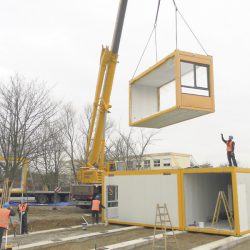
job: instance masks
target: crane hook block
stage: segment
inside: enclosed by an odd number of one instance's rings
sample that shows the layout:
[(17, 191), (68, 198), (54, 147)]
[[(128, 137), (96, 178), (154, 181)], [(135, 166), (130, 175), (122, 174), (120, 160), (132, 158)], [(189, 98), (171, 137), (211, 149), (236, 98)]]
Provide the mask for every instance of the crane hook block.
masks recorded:
[(214, 96), (213, 69), (212, 56), (207, 56), (176, 50), (175, 51), (139, 75), (129, 81), (129, 120), (130, 126), (154, 128), (160, 128), (211, 113), (215, 112)]

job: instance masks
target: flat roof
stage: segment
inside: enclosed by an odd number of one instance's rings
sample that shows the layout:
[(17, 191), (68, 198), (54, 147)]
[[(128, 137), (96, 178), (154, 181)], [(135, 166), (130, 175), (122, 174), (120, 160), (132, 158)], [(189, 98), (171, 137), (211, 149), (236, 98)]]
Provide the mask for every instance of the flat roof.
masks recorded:
[(180, 173), (187, 174), (194, 174), (198, 173), (202, 174), (209, 173), (250, 173), (250, 168), (232, 167), (209, 167), (207, 168), (189, 168), (167, 169), (147, 170), (140, 170), (120, 171), (113, 171), (105, 173), (105, 176), (115, 176), (124, 175), (122, 176), (131, 175), (146, 175), (167, 174), (165, 175), (172, 174), (176, 174)]

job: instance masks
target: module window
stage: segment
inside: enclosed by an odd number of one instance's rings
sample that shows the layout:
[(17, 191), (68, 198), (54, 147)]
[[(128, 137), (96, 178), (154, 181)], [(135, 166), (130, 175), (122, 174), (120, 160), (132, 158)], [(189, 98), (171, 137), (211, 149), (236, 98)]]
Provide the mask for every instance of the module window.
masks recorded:
[(210, 96), (209, 85), (209, 65), (203, 64), (194, 63), (183, 61), (181, 61), (181, 87), (182, 93), (196, 95), (206, 96)]
[(108, 185), (107, 188), (107, 195), (108, 207), (118, 207), (118, 186), (116, 185)]

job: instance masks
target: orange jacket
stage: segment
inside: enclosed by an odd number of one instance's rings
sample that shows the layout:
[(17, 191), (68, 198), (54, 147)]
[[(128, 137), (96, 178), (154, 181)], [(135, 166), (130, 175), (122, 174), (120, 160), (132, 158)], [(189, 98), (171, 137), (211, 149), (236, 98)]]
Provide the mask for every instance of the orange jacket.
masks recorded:
[(0, 228), (3, 228), (8, 229), (9, 221), (10, 214), (10, 210), (5, 208), (0, 208)]
[(90, 210), (95, 211), (100, 211), (100, 200), (93, 200), (92, 203), (92, 209)]
[(229, 140), (226, 142), (227, 148), (227, 152), (233, 152), (234, 150), (233, 151), (234, 147), (233, 148), (234, 144), (233, 146), (234, 142), (231, 140)]

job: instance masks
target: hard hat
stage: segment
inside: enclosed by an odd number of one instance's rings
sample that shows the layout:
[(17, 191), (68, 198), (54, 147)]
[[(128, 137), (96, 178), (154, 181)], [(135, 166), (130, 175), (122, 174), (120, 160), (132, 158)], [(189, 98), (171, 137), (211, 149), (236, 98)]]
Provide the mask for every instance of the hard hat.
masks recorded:
[(3, 204), (3, 208), (10, 208), (10, 204), (7, 202)]
[(100, 198), (98, 194), (95, 198), (98, 199)]
[(230, 135), (229, 138), (229, 140), (232, 140), (233, 138), (234, 137)]

